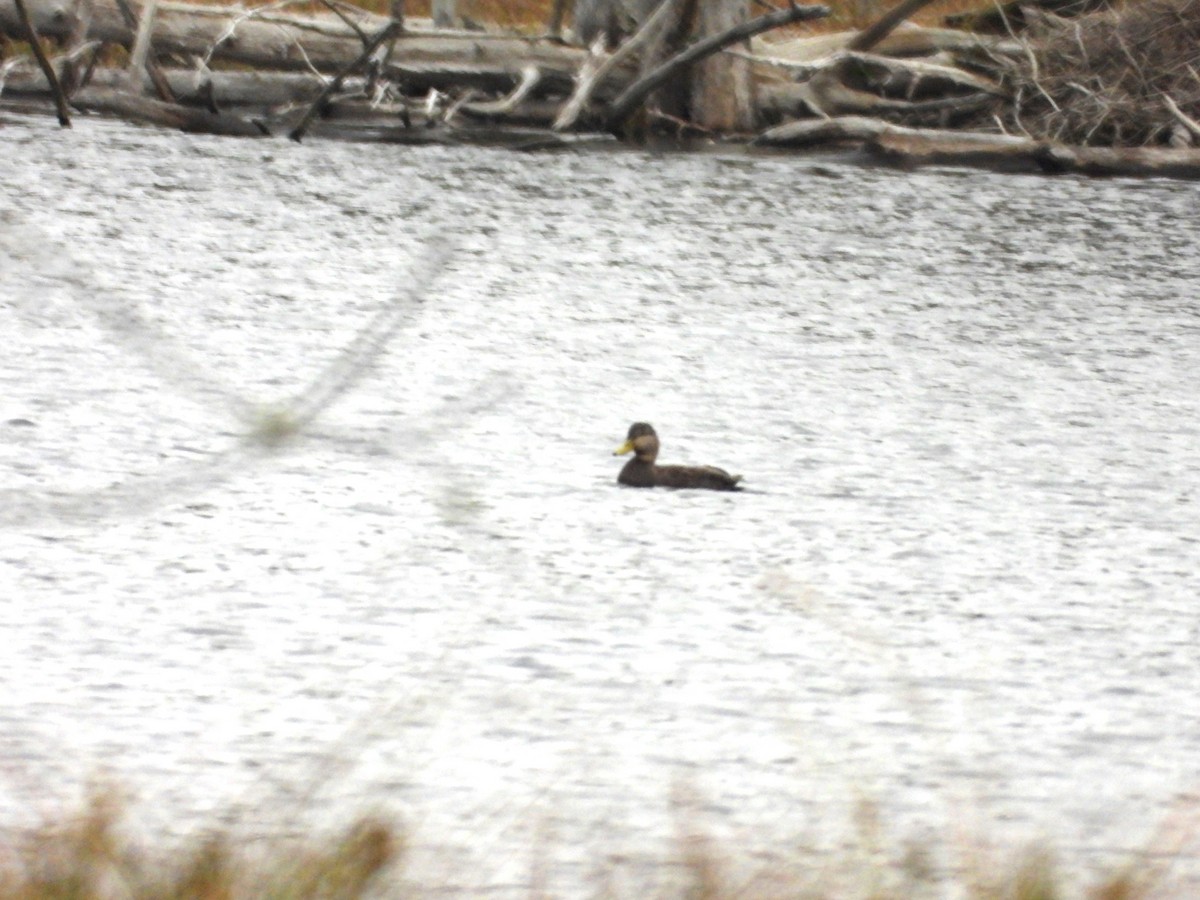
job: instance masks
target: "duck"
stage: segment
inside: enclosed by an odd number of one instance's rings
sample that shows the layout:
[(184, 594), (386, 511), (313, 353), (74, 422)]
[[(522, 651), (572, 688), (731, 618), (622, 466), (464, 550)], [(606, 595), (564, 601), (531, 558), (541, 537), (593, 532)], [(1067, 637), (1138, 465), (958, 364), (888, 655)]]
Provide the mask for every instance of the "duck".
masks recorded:
[(732, 475), (720, 468), (709, 466), (656, 465), (655, 461), (659, 451), (659, 439), (652, 426), (642, 421), (630, 426), (626, 441), (613, 452), (614, 457), (632, 452), (636, 455), (621, 470), (617, 480), (620, 484), (633, 487), (662, 487), (704, 489), (726, 491), (739, 491), (742, 475)]

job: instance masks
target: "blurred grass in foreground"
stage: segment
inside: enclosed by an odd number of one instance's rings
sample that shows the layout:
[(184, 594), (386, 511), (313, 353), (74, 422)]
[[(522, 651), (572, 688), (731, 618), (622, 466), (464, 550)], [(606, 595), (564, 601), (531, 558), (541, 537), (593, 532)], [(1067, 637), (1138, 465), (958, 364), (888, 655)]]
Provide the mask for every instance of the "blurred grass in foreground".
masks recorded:
[[(345, 900), (372, 897), (470, 896), (450, 885), (416, 888), (402, 878), (406, 844), (404, 829), (377, 817), (364, 817), (338, 832), (289, 842), (251, 841), (227, 828), (202, 832), (174, 846), (147, 846), (134, 840), (123, 826), (124, 804), (111, 793), (95, 793), (79, 813), (0, 840), (0, 900), (241, 900), (245, 898)], [(982, 848), (949, 848), (963, 858), (956, 876), (935, 876), (927, 860), (948, 848), (910, 847), (898, 857), (884, 842), (879, 823), (867, 816), (853, 848), (832, 852), (830, 860), (760, 863), (753, 871), (733, 862), (739, 851), (681, 826), (674, 859), (663, 861), (674, 876), (670, 885), (637, 896), (637, 900), (912, 900), (953, 896), (967, 900), (1054, 900), (1083, 897), (1093, 900), (1147, 900), (1188, 896), (1172, 887), (1168, 872), (1172, 859), (1163, 859), (1164, 845), (1117, 874), (1092, 885), (1068, 884), (1048, 848), (1035, 846), (1007, 859)], [(623, 897), (601, 866), (590, 898)], [(542, 898), (557, 896), (535, 876), (524, 896)]]
[(250, 852), (239, 835), (226, 831), (208, 831), (174, 847), (141, 846), (122, 833), (122, 805), (110, 795), (95, 794), (80, 813), (11, 838), (0, 852), (0, 898), (10, 900), (226, 900), (249, 898), (348, 900), (366, 896), (382, 874), (402, 858), (404, 845), (402, 833), (387, 822), (365, 817), (332, 836)]

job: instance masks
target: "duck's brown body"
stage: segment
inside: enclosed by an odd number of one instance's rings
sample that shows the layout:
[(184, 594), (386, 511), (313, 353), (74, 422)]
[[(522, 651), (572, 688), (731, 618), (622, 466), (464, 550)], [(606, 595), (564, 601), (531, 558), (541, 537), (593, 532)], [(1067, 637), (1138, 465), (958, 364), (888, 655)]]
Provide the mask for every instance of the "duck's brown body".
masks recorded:
[(626, 442), (613, 453), (617, 455), (634, 452), (636, 456), (623, 467), (618, 477), (619, 484), (635, 487), (656, 487), (687, 488), (732, 491), (740, 490), (741, 475), (731, 475), (720, 468), (705, 466), (656, 465), (655, 461), (659, 450), (658, 438), (652, 427), (645, 423), (636, 423), (630, 427)]

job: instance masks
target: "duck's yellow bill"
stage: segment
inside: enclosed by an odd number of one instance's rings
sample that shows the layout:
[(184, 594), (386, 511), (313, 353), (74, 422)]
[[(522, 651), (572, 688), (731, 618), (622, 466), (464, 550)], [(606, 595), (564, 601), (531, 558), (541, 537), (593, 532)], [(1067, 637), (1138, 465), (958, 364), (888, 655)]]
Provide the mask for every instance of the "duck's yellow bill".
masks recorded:
[(613, 451), (613, 455), (624, 455), (634, 451), (634, 444), (632, 440), (628, 440), (615, 450)]

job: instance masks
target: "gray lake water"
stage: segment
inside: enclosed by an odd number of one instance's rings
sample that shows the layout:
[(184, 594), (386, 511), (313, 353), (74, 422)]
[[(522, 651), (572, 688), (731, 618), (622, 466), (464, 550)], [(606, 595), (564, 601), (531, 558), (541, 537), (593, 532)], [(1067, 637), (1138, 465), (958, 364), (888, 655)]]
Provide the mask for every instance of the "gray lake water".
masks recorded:
[[(0, 812), (15, 825), (67, 804), (98, 774), (130, 792), (147, 827), (178, 830), (224, 818), (255, 835), (380, 809), (413, 829), (409, 885), (493, 896), (589, 896), (603, 883), (634, 898), (672, 880), (679, 833), (703, 832), (748, 872), (779, 857), (820, 867), (863, 851), (863, 810), (875, 810), (889, 846), (932, 845), (939, 870), (966, 866), (984, 843), (1004, 857), (1043, 837), (1089, 878), (1187, 835), (1167, 895), (1200, 891), (1196, 820), (1200, 794), (1200, 301), (1200, 184), (1009, 177), (947, 169), (905, 174), (807, 158), (579, 152), (532, 156), (487, 150), (219, 140), (82, 120), (69, 132), (42, 118), (0, 119), (0, 312), (7, 344), (0, 372), (0, 769)], [(363, 330), (388, 343), (376, 366), (293, 441), (269, 454), (243, 435), (321, 374)], [(746, 476), (744, 494), (621, 490), (612, 452), (636, 419), (656, 425), (666, 461), (717, 464)], [(444, 274), (422, 302), (405, 291), (429, 245), (453, 245)]]

